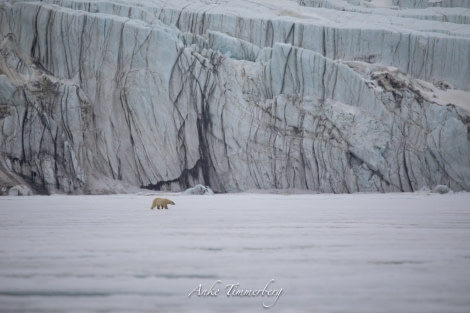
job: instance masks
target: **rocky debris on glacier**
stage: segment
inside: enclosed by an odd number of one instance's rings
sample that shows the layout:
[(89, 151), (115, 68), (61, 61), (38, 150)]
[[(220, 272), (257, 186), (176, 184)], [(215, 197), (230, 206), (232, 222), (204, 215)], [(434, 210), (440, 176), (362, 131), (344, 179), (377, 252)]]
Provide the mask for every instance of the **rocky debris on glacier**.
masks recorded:
[(418, 8), (439, 7), (455, 7), (470, 8), (470, 2), (466, 0), (392, 0), (393, 4), (400, 7), (409, 8)]
[(407, 9), (423, 7), (425, 1), (322, 1), (322, 7), (315, 1), (220, 1), (105, 1), (48, 0), (44, 1), (4, 1), (0, 6), (0, 181), (3, 188), (27, 184), (35, 193), (97, 193), (122, 192), (133, 186), (178, 191), (200, 184), (211, 186), (217, 193), (259, 189), (303, 189), (318, 192), (371, 192), (414, 191), (444, 184), (454, 191), (470, 190), (470, 59), (470, 22), (468, 10), (456, 7), (460, 2), (445, 1), (429, 10)]
[(451, 8), (470, 8), (470, 3), (466, 0), (298, 0), (299, 4), (305, 6), (318, 7), (333, 8), (337, 9), (339, 8), (344, 9), (350, 6), (359, 6), (373, 8), (391, 8), (395, 9), (418, 8), (422, 9), (431, 7), (432, 8), (436, 7)]

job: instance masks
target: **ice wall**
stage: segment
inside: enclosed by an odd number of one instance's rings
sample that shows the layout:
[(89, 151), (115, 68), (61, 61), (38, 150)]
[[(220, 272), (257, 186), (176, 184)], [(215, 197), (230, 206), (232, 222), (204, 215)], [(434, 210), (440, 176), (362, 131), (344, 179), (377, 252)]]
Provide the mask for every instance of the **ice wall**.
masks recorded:
[(322, 192), (407, 191), (444, 184), (455, 190), (470, 190), (470, 92), (470, 25), (397, 16), (395, 9), (342, 10), (304, 7), (293, 1), (281, 1), (271, 4), (261, 1), (171, 1), (127, 1), (47, 1), (3, 2), (0, 7), (0, 120), (1, 184), (4, 189), (17, 184), (27, 184), (38, 192), (94, 193), (119, 192), (131, 186), (179, 190), (201, 183), (220, 193), (252, 189), (288, 188), (305, 189)]

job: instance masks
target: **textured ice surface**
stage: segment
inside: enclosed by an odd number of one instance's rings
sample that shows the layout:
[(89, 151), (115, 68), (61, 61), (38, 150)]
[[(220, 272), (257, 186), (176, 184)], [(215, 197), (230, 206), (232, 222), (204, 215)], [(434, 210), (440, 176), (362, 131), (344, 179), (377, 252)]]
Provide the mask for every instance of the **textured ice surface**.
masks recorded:
[(227, 1), (157, 0), (93, 1), (71, 0), (0, 1), (0, 192), (5, 195), (12, 186), (27, 185), (37, 193), (121, 193), (133, 186), (164, 190), (181, 191), (197, 184), (209, 186), (216, 192), (295, 188), (331, 193), (414, 191), (445, 184), (454, 191), (470, 190), (470, 58), (470, 1), (310, 0), (249, 0)]
[[(468, 312), (470, 308), (470, 214), (468, 193), (432, 194), (422, 193), (334, 195), (330, 194), (236, 194), (205, 197), (174, 194), (164, 194), (177, 203), (168, 210), (148, 210), (153, 196), (135, 195), (97, 196), (41, 196), (0, 198), (0, 312), (7, 312), (230, 312), (424, 312)], [(284, 289), (277, 303), (267, 311), (261, 305), (271, 303), (272, 297), (226, 297), (224, 285), (240, 283), (240, 289), (261, 289), (272, 279), (276, 280), (269, 287)], [(206, 289), (219, 280), (221, 292), (216, 297), (188, 296), (200, 284)]]

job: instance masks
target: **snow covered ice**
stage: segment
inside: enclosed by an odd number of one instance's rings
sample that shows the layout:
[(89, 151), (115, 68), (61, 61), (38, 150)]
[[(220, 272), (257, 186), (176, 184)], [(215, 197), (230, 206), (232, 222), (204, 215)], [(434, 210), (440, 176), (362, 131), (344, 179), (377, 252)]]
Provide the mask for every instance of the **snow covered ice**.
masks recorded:
[[(421, 192), (409, 193), (337, 195), (329, 194), (248, 193), (199, 196), (166, 193), (157, 194), (171, 199), (177, 204), (166, 210), (149, 210), (153, 196), (140, 195), (0, 197), (0, 312), (323, 312), (468, 312), (470, 308), (470, 228), (469, 193), (434, 194)], [(272, 305), (274, 298), (266, 296), (227, 297), (225, 286), (239, 283), (239, 289), (262, 289), (273, 279), (268, 289), (282, 289), (282, 293), (271, 308), (263, 310), (263, 304)], [(216, 296), (188, 295), (200, 285), (206, 290), (214, 284), (221, 292)]]
[(5, 0), (0, 2), (0, 190), (23, 186), (49, 193), (91, 194), (120, 193), (129, 186), (181, 192), (197, 184), (208, 186), (215, 192), (237, 192), (258, 189), (303, 189), (326, 193), (382, 192), (411, 192), (444, 184), (455, 191), (470, 191), (470, 57), (470, 1), (386, 0), (238, 0), (234, 1), (150, 0), (85, 1), (81, 0)]

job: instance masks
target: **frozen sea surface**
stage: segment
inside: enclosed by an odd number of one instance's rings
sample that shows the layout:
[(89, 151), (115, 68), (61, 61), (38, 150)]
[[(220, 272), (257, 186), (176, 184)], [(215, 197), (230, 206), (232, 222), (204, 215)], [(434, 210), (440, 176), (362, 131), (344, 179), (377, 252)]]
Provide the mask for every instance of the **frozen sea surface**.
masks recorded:
[[(470, 312), (470, 193), (459, 193), (443, 195), (420, 193), (333, 195), (297, 195), (243, 193), (208, 196), (166, 195), (177, 203), (168, 210), (149, 210), (153, 197), (141, 195), (0, 197), (0, 312), (296, 312), (414, 312)], [(226, 296), (231, 285), (233, 290), (253, 290), (251, 296)], [(212, 296), (202, 294), (212, 286)]]

